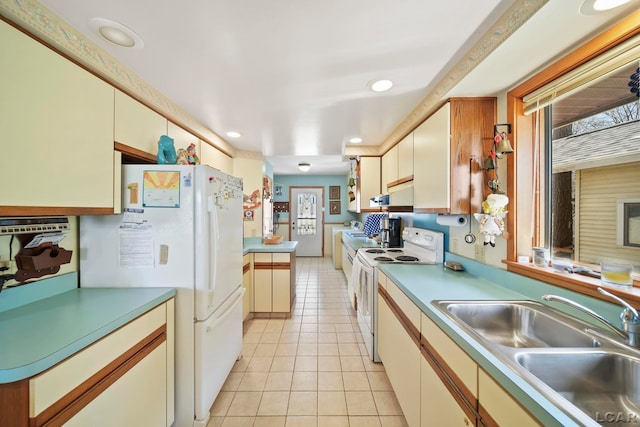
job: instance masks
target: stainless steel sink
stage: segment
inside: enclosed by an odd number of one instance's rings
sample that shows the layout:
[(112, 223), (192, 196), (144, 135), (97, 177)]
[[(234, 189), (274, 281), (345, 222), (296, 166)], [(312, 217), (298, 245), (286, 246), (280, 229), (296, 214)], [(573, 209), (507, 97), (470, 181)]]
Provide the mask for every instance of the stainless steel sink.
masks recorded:
[(579, 322), (543, 304), (532, 301), (438, 301), (434, 304), (447, 314), (462, 327), (473, 334), (478, 335), (491, 343), (517, 348), (558, 347), (597, 347), (601, 345), (599, 341), (584, 331), (588, 324)]
[(516, 362), (538, 379), (597, 421), (609, 425), (630, 425), (630, 420), (640, 424), (640, 357), (613, 351), (580, 351), (526, 352), (516, 355)]
[(477, 339), (480, 344), (501, 360), (580, 425), (592, 425), (621, 426), (640, 425), (640, 351), (627, 345), (608, 331), (535, 301), (510, 301), (504, 300), (482, 301), (447, 301), (439, 300), (431, 303), (461, 328)]

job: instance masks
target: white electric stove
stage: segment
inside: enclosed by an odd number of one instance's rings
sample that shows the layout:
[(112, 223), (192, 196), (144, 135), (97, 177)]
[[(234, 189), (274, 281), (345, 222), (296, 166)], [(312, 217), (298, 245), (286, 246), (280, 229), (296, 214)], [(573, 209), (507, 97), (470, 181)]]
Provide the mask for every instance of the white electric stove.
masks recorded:
[(354, 283), (357, 301), (357, 311), (358, 323), (371, 359), (376, 362), (380, 361), (377, 349), (377, 291), (378, 279), (377, 268), (378, 264), (443, 264), (443, 248), (444, 234), (437, 231), (406, 226), (402, 233), (404, 244), (403, 248), (363, 248), (358, 250), (353, 265), (354, 272), (353, 276), (358, 278), (357, 283)]

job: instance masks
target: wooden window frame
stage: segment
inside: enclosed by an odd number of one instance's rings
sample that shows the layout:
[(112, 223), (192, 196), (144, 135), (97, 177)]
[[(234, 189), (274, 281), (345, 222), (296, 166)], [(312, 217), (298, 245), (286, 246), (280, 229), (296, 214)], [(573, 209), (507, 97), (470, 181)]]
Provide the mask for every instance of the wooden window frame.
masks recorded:
[[(555, 272), (550, 268), (542, 268), (516, 262), (519, 255), (531, 254), (531, 248), (545, 243), (541, 227), (544, 216), (543, 178), (544, 159), (540, 157), (534, 171), (534, 144), (535, 114), (525, 116), (523, 98), (527, 95), (603, 53), (640, 33), (640, 11), (636, 11), (601, 33), (574, 51), (570, 53), (507, 93), (507, 121), (513, 124), (513, 133), (510, 137), (516, 152), (507, 158), (507, 193), (510, 200), (507, 219), (507, 229), (512, 231), (507, 242), (507, 258), (504, 262), (508, 270), (529, 277), (601, 299), (605, 299), (598, 292), (599, 280), (581, 276), (577, 277)], [(632, 289), (608, 288), (611, 292), (616, 294), (640, 308), (640, 281), (636, 280)]]

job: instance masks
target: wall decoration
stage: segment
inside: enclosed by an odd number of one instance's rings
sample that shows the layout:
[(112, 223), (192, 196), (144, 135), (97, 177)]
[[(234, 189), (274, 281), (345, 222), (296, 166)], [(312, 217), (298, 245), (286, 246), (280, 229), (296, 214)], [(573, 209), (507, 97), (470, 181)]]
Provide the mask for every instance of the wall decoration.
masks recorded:
[(339, 201), (330, 201), (330, 214), (333, 215), (337, 215), (341, 214), (341, 202)]
[(263, 199), (267, 199), (271, 200), (272, 198), (272, 181), (271, 177), (267, 176), (263, 176)]
[(245, 221), (254, 221), (254, 210), (262, 205), (262, 202), (259, 189), (255, 189), (250, 195), (243, 195), (243, 217)]
[(289, 212), (289, 202), (274, 202), (274, 212), (281, 212), (279, 213), (285, 212)]
[(329, 199), (332, 200), (339, 200), (340, 198), (340, 186), (330, 186), (329, 189)]
[(275, 196), (282, 196), (283, 188), (282, 184), (276, 184), (278, 183), (274, 184), (274, 192)]

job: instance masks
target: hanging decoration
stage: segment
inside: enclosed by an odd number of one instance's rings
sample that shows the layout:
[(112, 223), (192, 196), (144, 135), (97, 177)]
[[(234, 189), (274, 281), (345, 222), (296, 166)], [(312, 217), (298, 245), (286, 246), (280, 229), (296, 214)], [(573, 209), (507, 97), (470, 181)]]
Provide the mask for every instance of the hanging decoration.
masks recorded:
[[(484, 169), (488, 171), (493, 171), (490, 176), (494, 176), (488, 181), (488, 185), (494, 194), (505, 194), (498, 177), (498, 164), (497, 159), (501, 159), (505, 155), (513, 153), (513, 149), (510, 142), (507, 137), (507, 133), (511, 133), (511, 124), (498, 124), (494, 125), (494, 139), (486, 160), (484, 164)], [(498, 127), (507, 126), (507, 132), (499, 131)]]

